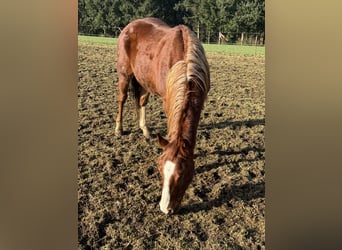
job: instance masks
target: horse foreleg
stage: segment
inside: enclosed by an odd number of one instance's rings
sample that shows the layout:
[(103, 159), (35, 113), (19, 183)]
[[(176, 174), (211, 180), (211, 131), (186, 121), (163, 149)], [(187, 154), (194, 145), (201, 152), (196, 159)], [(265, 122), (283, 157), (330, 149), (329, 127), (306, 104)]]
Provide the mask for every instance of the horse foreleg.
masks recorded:
[(140, 113), (139, 118), (139, 124), (140, 128), (143, 132), (143, 134), (145, 138), (149, 138), (150, 137), (150, 133), (148, 128), (146, 125), (146, 105), (148, 101), (149, 94), (148, 92), (143, 90), (143, 91), (140, 97), (139, 106), (140, 107), (139, 109)]
[(149, 138), (150, 136), (149, 130), (147, 126), (146, 125), (146, 106), (142, 106), (140, 109), (140, 117), (139, 124), (140, 128), (143, 132), (143, 134), (145, 138)]

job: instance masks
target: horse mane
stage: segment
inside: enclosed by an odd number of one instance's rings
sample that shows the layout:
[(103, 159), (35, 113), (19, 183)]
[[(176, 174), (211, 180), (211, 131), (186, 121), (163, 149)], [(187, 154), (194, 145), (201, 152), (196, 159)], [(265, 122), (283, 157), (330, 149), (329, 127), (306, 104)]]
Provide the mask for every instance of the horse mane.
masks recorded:
[(180, 137), (182, 132), (180, 127), (186, 115), (186, 110), (190, 105), (190, 97), (193, 96), (194, 98), (200, 96), (203, 100), (197, 103), (200, 107), (196, 107), (199, 113), (203, 107), (204, 101), (210, 88), (210, 75), (208, 62), (207, 62), (204, 50), (200, 42), (192, 31), (185, 26), (181, 25), (179, 27), (182, 33), (182, 37), (184, 45), (184, 60), (179, 61), (172, 66), (167, 75), (166, 88), (166, 95), (168, 102), (166, 105), (166, 111), (168, 118), (168, 135), (169, 139)]

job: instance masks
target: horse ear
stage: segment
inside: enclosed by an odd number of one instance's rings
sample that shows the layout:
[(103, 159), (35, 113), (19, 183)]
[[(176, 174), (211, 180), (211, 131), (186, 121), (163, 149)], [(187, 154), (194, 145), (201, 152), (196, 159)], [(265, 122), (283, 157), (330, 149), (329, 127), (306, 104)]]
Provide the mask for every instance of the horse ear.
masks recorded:
[(157, 133), (158, 140), (160, 145), (163, 149), (164, 151), (165, 149), (165, 147), (169, 144), (168, 140), (167, 140), (160, 135), (160, 133)]
[(190, 144), (188, 140), (186, 139), (182, 139), (181, 141), (181, 145), (180, 149), (181, 149), (180, 153), (184, 156), (186, 156), (190, 154)]

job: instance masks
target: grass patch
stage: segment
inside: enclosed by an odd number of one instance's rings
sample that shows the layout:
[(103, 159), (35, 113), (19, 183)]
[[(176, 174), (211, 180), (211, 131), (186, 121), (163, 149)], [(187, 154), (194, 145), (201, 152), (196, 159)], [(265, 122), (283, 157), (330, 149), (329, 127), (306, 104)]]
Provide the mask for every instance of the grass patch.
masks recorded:
[[(232, 55), (253, 55), (264, 56), (265, 54), (265, 47), (255, 46), (250, 46), (232, 45), (228, 45), (222, 44), (224, 45), (216, 44), (203, 44), (203, 46), (206, 52), (209, 53), (229, 54)], [(117, 38), (103, 37), (91, 36), (87, 36), (79, 35), (78, 37), (78, 41), (81, 42), (96, 44), (115, 45), (116, 45), (118, 40)]]
[(82, 42), (96, 44), (116, 45), (117, 43), (118, 38), (105, 37), (91, 36), (87, 36), (79, 35), (78, 38), (78, 42)]
[(265, 54), (265, 47), (255, 46), (247, 46), (235, 45), (231, 45), (221, 44), (223, 45), (217, 44), (203, 44), (203, 46), (206, 52), (213, 53), (227, 54), (236, 55), (253, 55), (264, 56)]

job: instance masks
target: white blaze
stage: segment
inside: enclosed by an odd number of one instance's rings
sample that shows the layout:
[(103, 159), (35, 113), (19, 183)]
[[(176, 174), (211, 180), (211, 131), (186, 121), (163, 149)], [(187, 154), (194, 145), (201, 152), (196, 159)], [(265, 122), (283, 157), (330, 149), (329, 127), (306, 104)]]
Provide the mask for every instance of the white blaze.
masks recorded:
[(163, 213), (168, 214), (168, 208), (170, 201), (170, 191), (169, 187), (170, 179), (174, 172), (176, 164), (170, 161), (166, 161), (166, 162), (163, 168), (164, 180), (162, 192), (162, 195), (160, 203), (160, 208)]

